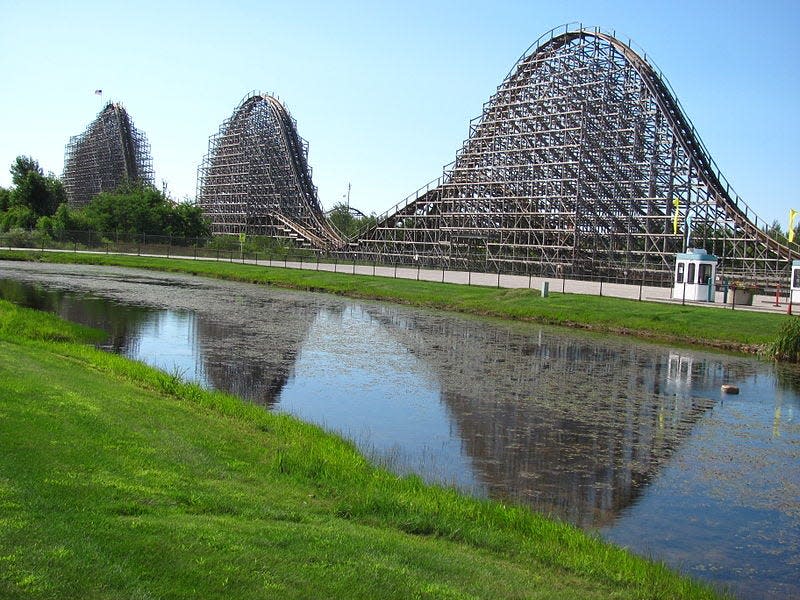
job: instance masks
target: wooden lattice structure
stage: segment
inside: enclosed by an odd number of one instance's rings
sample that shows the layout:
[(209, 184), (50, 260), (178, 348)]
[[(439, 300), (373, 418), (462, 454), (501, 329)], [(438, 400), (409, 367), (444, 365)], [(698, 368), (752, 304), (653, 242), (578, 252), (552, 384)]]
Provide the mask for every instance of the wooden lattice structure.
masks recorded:
[(349, 245), (353, 253), (369, 259), (447, 266), (453, 268), (664, 283), (670, 280), (675, 254), (689, 246), (702, 247), (721, 258), (721, 274), (762, 281), (786, 276), (789, 261), (800, 256), (765, 233), (767, 227), (737, 195), (716, 166), (665, 78), (645, 56), (608, 32), (567, 25), (544, 35), (522, 56), (470, 126), (469, 136), (442, 177), (377, 219), (377, 224)]
[(204, 158), (198, 173), (198, 204), (212, 223), (212, 232), (216, 234), (264, 235), (295, 240), (298, 244), (328, 249), (343, 246), (344, 240), (325, 218), (313, 184), (307, 159), (308, 145), (298, 134), (295, 121), (281, 102), (268, 94), (254, 93), (244, 99), (209, 141), (208, 153)]
[(66, 148), (63, 181), (68, 204), (75, 209), (84, 206), (98, 193), (115, 190), (123, 181), (153, 186), (154, 177), (149, 143), (144, 133), (136, 129), (127, 112), (121, 104), (109, 102), (83, 134), (71, 137)]

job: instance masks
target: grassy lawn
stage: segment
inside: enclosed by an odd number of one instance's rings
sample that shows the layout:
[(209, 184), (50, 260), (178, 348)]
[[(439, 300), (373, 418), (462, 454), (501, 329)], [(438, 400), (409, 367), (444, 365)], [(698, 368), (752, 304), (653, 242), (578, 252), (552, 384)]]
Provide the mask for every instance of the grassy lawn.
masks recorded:
[(715, 598), (714, 592), (657, 565), (522, 508), (468, 498), (448, 489), (426, 486), (416, 477), (400, 478), (370, 465), (349, 443), (287, 416), (274, 414), (221, 393), (209, 392), (143, 365), (99, 351), (83, 342), (95, 340), (98, 333), (0, 300), (0, 598), (676, 598)]
[(752, 352), (762, 345), (774, 341), (787, 317), (783, 315), (649, 302), (586, 295), (553, 293), (542, 299), (538, 291), (525, 289), (499, 289), (492, 287), (472, 286), (308, 270), (277, 268), (222, 262), (154, 258), (118, 255), (0, 251), (0, 259), (37, 260), (65, 263), (114, 265), (176, 272), (304, 290), (332, 293), (355, 298), (375, 299), (474, 314), (585, 328), (603, 332), (631, 335), (670, 342)]

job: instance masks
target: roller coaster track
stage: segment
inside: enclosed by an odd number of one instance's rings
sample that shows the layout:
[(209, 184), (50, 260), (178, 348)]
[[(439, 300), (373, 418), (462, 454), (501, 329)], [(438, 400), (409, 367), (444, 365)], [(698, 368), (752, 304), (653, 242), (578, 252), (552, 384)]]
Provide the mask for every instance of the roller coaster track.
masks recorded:
[(789, 262), (800, 254), (766, 233), (767, 225), (739, 198), (716, 166), (665, 77), (643, 53), (609, 33), (570, 24), (543, 34), (521, 57), (486, 104), (481, 117), (472, 122), (469, 137), (442, 176), (377, 219), (377, 224), (353, 240), (350, 249), (366, 258), (536, 274), (625, 279), (661, 284), (670, 280), (675, 254), (688, 246), (703, 247), (720, 257), (723, 274), (761, 281), (786, 277)]
[(263, 235), (291, 239), (300, 244), (325, 249), (335, 249), (343, 246), (345, 241), (324, 216), (311, 176), (311, 170), (307, 161), (308, 144), (297, 134), (296, 124), (283, 104), (271, 95), (253, 93), (243, 99), (230, 118), (221, 125), (219, 132), (209, 139), (209, 152), (204, 158), (198, 172), (198, 203), (212, 222), (212, 232), (219, 234)]
[(135, 128), (127, 112), (121, 104), (109, 102), (90, 125), (84, 133), (70, 138), (65, 155), (64, 186), (69, 205), (75, 209), (85, 205), (98, 193), (114, 190), (125, 180), (153, 185), (153, 171), (149, 145), (145, 135)]

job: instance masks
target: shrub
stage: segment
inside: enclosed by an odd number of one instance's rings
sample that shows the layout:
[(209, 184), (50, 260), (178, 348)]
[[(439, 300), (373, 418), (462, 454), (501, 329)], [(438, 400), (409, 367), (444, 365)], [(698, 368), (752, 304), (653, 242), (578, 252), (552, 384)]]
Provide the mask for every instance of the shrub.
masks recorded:
[(789, 317), (783, 324), (778, 334), (777, 338), (768, 348), (768, 353), (772, 359), (795, 362), (800, 362), (800, 317)]
[(38, 237), (32, 232), (28, 230), (20, 228), (13, 228), (6, 233), (1, 235), (2, 242), (0, 244), (4, 246), (20, 248), (35, 248), (38, 244)]

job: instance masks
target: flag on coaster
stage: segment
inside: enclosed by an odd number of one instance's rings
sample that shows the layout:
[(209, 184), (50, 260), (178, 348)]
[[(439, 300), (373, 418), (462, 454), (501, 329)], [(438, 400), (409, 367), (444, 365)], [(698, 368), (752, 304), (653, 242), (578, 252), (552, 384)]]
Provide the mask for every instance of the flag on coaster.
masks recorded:
[(673, 202), (675, 209), (673, 220), (673, 234), (678, 234), (678, 225), (680, 200), (674, 197)]
[(97, 95), (102, 95), (102, 89), (96, 89), (94, 93)]
[(794, 222), (796, 217), (799, 212), (794, 209), (790, 209), (789, 216), (788, 239), (790, 243), (794, 241), (795, 233)]

